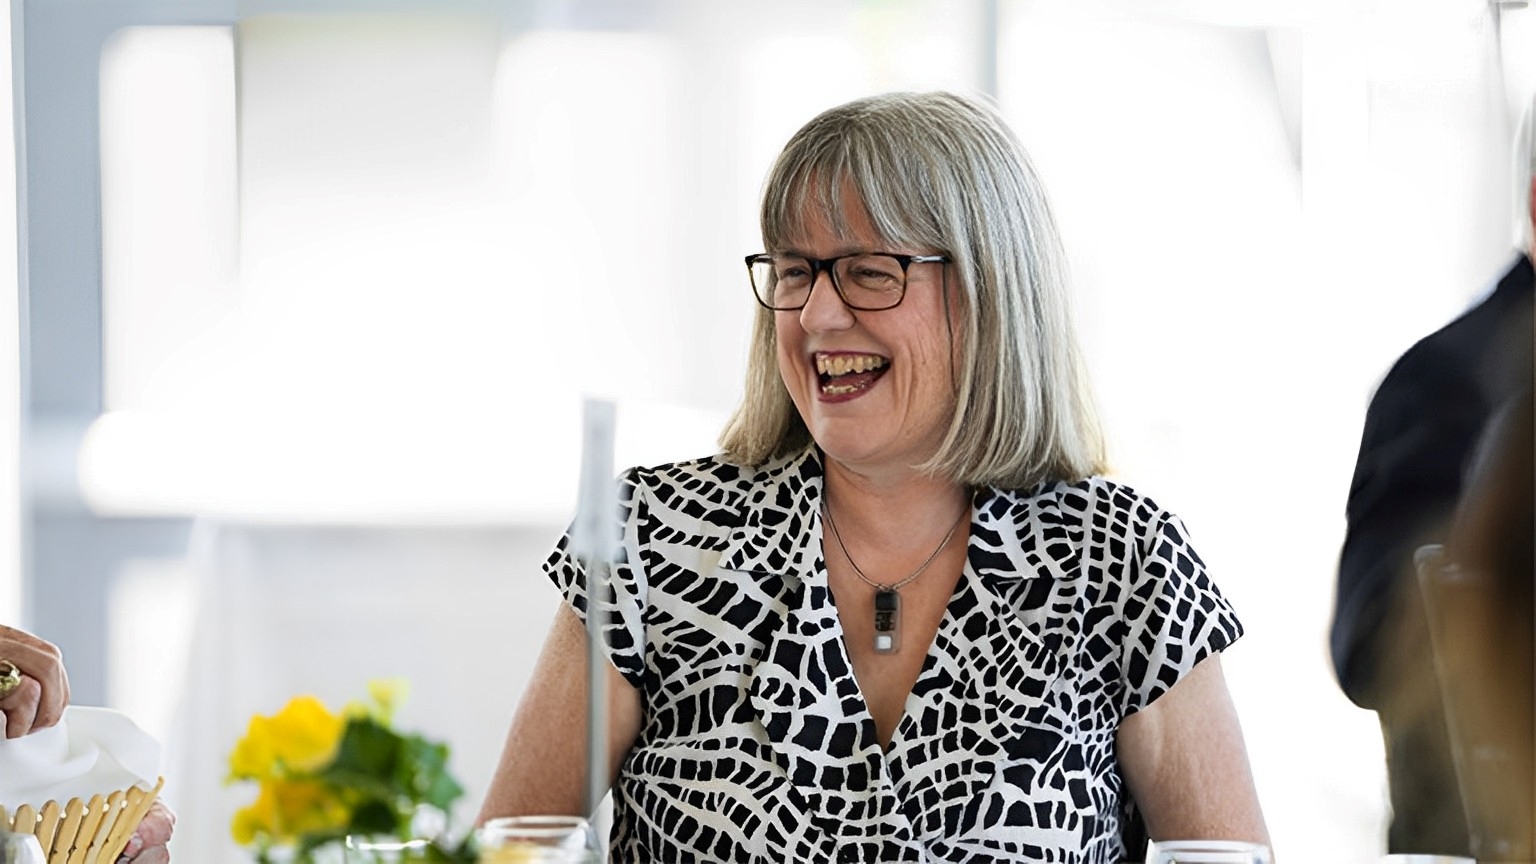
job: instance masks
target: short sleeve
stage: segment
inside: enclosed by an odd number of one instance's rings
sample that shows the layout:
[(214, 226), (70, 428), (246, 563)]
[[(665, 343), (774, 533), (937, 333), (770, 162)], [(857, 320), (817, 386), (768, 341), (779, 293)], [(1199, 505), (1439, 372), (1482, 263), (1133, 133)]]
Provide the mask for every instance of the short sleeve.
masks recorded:
[(1208, 656), (1223, 650), (1242, 636), (1242, 627), (1233, 609), (1209, 578), (1203, 562), (1188, 541), (1185, 527), (1175, 515), (1157, 512), (1141, 544), (1140, 555), (1130, 562), (1130, 590), (1125, 612), (1128, 628), (1122, 664), (1123, 715), (1129, 715), (1151, 704)]
[[(600, 593), (599, 610), (609, 617), (604, 630), (604, 648), (611, 663), (631, 685), (639, 689), (642, 685), (645, 667), (647, 585), (643, 551), (649, 532), (647, 526), (648, 510), (643, 501), (644, 491), (637, 468), (623, 473), (618, 482), (619, 511), (615, 528), (620, 534), (615, 563), (602, 569), (608, 573), (608, 590)], [(587, 619), (589, 565), (572, 551), (572, 536), (569, 528), (544, 563), (544, 571), (562, 593), (565, 601), (584, 623)]]

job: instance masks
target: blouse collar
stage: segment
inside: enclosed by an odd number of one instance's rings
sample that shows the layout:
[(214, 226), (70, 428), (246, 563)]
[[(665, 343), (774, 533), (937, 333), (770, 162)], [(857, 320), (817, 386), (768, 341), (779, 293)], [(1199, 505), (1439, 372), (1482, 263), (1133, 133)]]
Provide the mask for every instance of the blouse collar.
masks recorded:
[[(720, 562), (722, 569), (794, 578), (803, 574), (821, 551), (813, 546), (820, 538), (819, 517), (824, 487), (822, 458), (818, 449), (812, 446), (799, 453), (777, 459), (753, 469)], [(1074, 551), (1083, 541), (1081, 522), (1064, 519), (1063, 498), (1085, 495), (1081, 489), (1061, 484), (1044, 483), (1025, 490), (984, 487), (974, 492), (969, 562), (977, 574), (992, 583), (1006, 583), (1046, 575), (1059, 579), (1074, 576), (1078, 569)]]

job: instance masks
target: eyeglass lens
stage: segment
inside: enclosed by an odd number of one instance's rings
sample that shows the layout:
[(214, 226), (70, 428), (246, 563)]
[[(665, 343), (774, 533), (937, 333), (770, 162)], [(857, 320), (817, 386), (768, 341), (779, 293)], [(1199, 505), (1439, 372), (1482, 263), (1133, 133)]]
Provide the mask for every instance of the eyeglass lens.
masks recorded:
[[(890, 308), (901, 301), (905, 287), (906, 274), (901, 261), (893, 256), (873, 253), (838, 258), (830, 262), (833, 280), (844, 301), (853, 308), (870, 309)], [(770, 307), (785, 309), (799, 308), (807, 302), (819, 271), (817, 265), (803, 257), (778, 255), (759, 258), (753, 262), (751, 274), (754, 288), (763, 302)]]

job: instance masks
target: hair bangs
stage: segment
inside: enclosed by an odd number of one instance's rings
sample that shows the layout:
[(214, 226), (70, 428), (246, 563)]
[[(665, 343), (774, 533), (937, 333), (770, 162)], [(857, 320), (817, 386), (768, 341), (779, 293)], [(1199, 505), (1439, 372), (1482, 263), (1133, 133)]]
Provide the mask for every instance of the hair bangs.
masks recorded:
[(807, 219), (818, 219), (841, 237), (844, 225), (840, 215), (844, 210), (843, 178), (848, 175), (846, 153), (835, 138), (828, 137), (799, 149), (787, 148), (767, 180), (760, 227), (769, 252), (775, 252), (797, 247), (808, 233)]
[(940, 203), (932, 193), (936, 185), (927, 161), (910, 159), (902, 130), (864, 127), (847, 122), (833, 123), (847, 118), (834, 118), (801, 131), (789, 144), (767, 180), (760, 228), (770, 252), (794, 247), (807, 234), (806, 219), (818, 219), (840, 239), (852, 242), (855, 238), (846, 232), (846, 214), (862, 207), (881, 242), (893, 247), (945, 251)]

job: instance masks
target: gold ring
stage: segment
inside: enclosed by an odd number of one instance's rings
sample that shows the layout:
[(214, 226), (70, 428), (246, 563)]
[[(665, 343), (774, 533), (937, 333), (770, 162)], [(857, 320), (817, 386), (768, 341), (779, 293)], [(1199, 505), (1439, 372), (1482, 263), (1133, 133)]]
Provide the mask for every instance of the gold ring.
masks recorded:
[(0, 660), (0, 699), (4, 699), (13, 691), (18, 688), (22, 680), (21, 670), (13, 662), (6, 660)]

